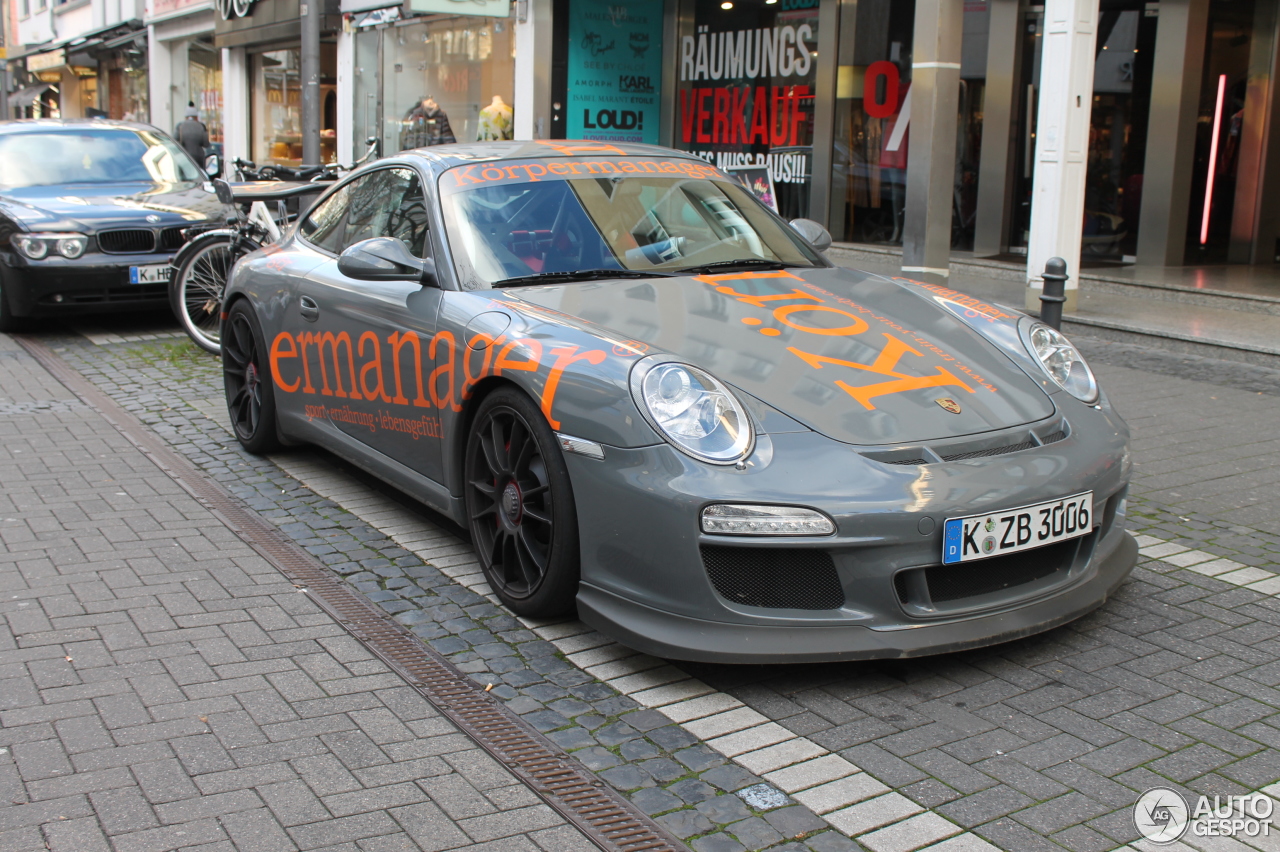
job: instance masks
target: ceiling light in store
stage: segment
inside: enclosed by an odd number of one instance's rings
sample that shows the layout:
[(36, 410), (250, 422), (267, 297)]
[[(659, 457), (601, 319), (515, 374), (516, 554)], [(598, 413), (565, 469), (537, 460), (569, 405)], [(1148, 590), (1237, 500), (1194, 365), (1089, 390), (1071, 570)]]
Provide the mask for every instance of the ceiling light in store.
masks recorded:
[(733, 8), (734, 4), (728, 0), (724, 0), (726, 1), (721, 3), (721, 8), (724, 10), (729, 10)]

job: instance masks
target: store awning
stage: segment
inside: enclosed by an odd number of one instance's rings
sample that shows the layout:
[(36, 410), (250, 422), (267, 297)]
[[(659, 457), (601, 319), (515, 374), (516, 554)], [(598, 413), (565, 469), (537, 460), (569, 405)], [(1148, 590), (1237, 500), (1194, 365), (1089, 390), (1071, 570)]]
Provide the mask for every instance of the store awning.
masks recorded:
[(21, 89), (9, 95), (9, 104), (10, 108), (18, 107), (23, 108), (30, 107), (46, 92), (54, 88), (52, 85), (44, 84)]

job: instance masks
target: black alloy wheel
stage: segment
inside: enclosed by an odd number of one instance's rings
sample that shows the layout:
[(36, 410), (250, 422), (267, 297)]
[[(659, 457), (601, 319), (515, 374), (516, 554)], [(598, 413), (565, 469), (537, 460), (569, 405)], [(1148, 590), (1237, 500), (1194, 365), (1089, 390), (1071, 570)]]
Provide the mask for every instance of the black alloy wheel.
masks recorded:
[(483, 400), (470, 427), (464, 463), (466, 505), (474, 548), (490, 585), (503, 603), (518, 615), (537, 618), (559, 615), (573, 610), (579, 576), (579, 546), (576, 515), (567, 468), (550, 426), (532, 400), (515, 388), (499, 388)]
[(281, 447), (277, 432), (275, 400), (263, 337), (256, 315), (247, 300), (240, 300), (233, 305), (224, 324), (221, 350), (226, 398), (231, 422), (238, 440), (244, 448), (255, 454), (271, 452)]

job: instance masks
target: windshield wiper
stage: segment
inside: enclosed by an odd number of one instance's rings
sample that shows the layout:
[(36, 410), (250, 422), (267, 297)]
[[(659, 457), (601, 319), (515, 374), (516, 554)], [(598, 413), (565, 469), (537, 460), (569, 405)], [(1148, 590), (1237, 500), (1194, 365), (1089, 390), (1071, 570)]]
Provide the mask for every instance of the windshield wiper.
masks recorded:
[(547, 283), (610, 279), (621, 279), (673, 277), (670, 273), (620, 269), (587, 269), (568, 271), (539, 273), (530, 275), (513, 277), (493, 282), (492, 287), (520, 286)]
[(809, 265), (759, 258), (745, 258), (743, 259), (727, 260), (680, 268), (679, 273), (686, 274), (706, 273), (716, 271), (731, 271), (735, 269), (755, 269), (778, 270), (793, 268), (813, 268)]

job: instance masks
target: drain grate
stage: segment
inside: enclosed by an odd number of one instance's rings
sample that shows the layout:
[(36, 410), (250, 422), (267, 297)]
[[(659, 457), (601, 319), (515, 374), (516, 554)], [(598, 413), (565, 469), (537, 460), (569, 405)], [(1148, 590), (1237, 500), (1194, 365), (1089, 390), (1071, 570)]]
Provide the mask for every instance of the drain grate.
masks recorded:
[(251, 511), (149, 431), (139, 421), (35, 339), (14, 336), (27, 352), (85, 403), (93, 408), (150, 460), (264, 558), (277, 567), (376, 656), (401, 675), (463, 731), (603, 850), (610, 852), (686, 852), (686, 847), (639, 811), (632, 804), (508, 710), (471, 680), (359, 595), (266, 520)]

